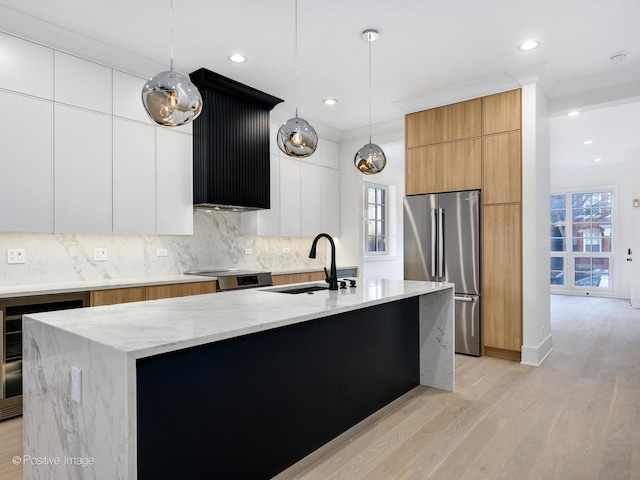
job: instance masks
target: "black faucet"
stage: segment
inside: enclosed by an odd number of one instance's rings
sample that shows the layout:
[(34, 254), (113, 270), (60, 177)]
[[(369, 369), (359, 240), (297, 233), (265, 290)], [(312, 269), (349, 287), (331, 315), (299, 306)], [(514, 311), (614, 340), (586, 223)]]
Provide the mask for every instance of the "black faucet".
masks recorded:
[(323, 237), (327, 238), (330, 243), (331, 247), (331, 259), (330, 272), (327, 272), (327, 268), (324, 268), (326, 279), (326, 281), (329, 285), (329, 290), (338, 290), (338, 282), (336, 266), (335, 255), (335, 245), (334, 241), (331, 236), (325, 233), (319, 233), (313, 241), (310, 253), (309, 254), (309, 258), (316, 258), (316, 253), (317, 243), (320, 238)]

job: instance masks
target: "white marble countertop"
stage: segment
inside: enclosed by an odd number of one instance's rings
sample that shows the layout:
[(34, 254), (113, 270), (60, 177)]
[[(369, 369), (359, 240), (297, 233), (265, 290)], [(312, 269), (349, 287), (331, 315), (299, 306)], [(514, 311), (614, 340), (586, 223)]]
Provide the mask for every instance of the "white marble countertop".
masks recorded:
[[(0, 286), (0, 298), (23, 297), (23, 296), (56, 294), (80, 292), (95, 290), (102, 290), (143, 286), (150, 285), (159, 285), (177, 283), (188, 283), (202, 281), (215, 281), (217, 277), (190, 275), (172, 275), (115, 279), (108, 279), (68, 282), (28, 284), (22, 285)], [(272, 275), (314, 272), (324, 271), (321, 267), (317, 268), (309, 267), (290, 268), (271, 270)], [(338, 269), (355, 269), (355, 266), (339, 266)], [(200, 270), (226, 270), (223, 268), (204, 268)]]
[(357, 287), (336, 291), (323, 290), (312, 294), (288, 294), (269, 291), (283, 287), (269, 287), (193, 296), (35, 314), (31, 318), (130, 355), (136, 359), (209, 343), (302, 322), (326, 316), (452, 288), (454, 284), (444, 283), (374, 279), (359, 279)]
[(20, 297), (24, 296), (68, 293), (131, 287), (151, 285), (159, 285), (177, 283), (187, 283), (203, 281), (216, 281), (215, 277), (198, 276), (190, 275), (168, 275), (164, 276), (146, 277), (118, 279), (108, 279), (72, 282), (51, 283), (5, 286), (0, 286), (0, 298)]

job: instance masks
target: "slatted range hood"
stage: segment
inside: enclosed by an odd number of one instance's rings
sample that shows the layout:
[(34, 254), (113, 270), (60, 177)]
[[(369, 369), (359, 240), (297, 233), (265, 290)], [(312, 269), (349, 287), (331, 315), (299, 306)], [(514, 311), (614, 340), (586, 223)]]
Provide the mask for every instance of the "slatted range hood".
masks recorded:
[(191, 80), (201, 92), (203, 100), (203, 110), (200, 116), (193, 124), (193, 185), (194, 207), (199, 208), (245, 211), (270, 208), (270, 141), (269, 112), (282, 100), (206, 69), (202, 68), (190, 74)]

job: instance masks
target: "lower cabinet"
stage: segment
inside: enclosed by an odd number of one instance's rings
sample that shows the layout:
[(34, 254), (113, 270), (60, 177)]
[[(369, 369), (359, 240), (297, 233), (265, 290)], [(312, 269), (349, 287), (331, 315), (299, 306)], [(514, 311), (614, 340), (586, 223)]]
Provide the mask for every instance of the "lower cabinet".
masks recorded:
[(485, 354), (520, 361), (522, 342), (522, 299), (521, 204), (483, 205), (483, 240), (482, 244), (483, 266), (483, 293), (482, 314)]
[(146, 291), (146, 300), (153, 300), (158, 299), (194, 295), (211, 293), (215, 293), (217, 289), (217, 281), (206, 281), (204, 282), (196, 282), (173, 284), (149, 286), (145, 287)]
[[(289, 274), (273, 274), (272, 277), (274, 286), (315, 281), (325, 281), (325, 275), (324, 271), (316, 271), (314, 272), (304, 272)], [(357, 268), (353, 267), (346, 268), (338, 268), (337, 273), (339, 278), (352, 278), (357, 277)]]
[(300, 273), (290, 274), (272, 275), (273, 282), (273, 286), (306, 282), (324, 280), (325, 276), (324, 272), (302, 272)]
[(217, 281), (209, 281), (182, 283), (159, 285), (100, 290), (91, 291), (90, 296), (90, 306), (99, 306), (158, 299), (202, 294), (211, 293), (215, 293), (217, 289)]

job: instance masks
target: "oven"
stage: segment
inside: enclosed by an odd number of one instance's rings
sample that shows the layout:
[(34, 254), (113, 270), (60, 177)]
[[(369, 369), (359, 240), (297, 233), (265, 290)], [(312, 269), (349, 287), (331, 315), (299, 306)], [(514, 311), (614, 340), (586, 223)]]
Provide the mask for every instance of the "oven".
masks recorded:
[(273, 285), (271, 272), (263, 272), (232, 270), (195, 270), (193, 271), (185, 272), (185, 274), (213, 277), (217, 278), (219, 291), (225, 291), (236, 290), (269, 286)]
[(0, 420), (22, 415), (22, 319), (23, 315), (38, 313), (49, 311), (79, 308), (89, 305), (89, 292), (84, 292), (76, 293), (6, 298), (0, 300), (0, 357), (1, 361), (0, 380)]

